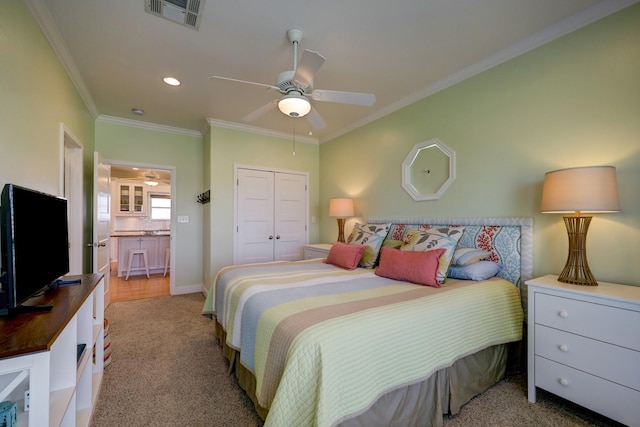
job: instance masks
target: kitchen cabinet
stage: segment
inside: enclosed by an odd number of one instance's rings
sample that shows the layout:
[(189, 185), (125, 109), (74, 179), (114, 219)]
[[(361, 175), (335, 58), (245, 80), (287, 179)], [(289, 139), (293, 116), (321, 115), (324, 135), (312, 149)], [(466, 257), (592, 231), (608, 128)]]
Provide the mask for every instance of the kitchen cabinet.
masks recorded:
[(114, 207), (113, 211), (115, 215), (146, 215), (146, 200), (147, 196), (144, 184), (136, 182), (117, 180), (114, 185), (114, 189), (112, 195), (114, 202)]
[[(162, 273), (164, 270), (165, 249), (170, 247), (170, 236), (166, 235), (146, 235), (142, 236), (118, 237), (118, 277), (126, 276), (126, 272), (128, 264), (129, 250), (147, 249), (148, 266), (150, 274), (158, 273)], [(142, 257), (136, 256), (133, 261), (131, 269), (132, 272), (145, 270)]]

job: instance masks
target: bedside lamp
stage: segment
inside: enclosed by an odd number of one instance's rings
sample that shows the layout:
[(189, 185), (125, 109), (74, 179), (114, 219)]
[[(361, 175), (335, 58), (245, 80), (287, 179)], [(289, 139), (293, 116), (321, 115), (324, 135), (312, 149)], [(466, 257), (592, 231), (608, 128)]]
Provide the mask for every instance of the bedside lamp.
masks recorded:
[(582, 285), (598, 286), (597, 281), (589, 269), (586, 253), (586, 235), (592, 216), (581, 216), (582, 212), (595, 213), (619, 212), (620, 208), (617, 188), (616, 169), (612, 166), (593, 166), (570, 168), (547, 172), (544, 179), (542, 199), (542, 213), (565, 213), (574, 212), (574, 216), (565, 216), (564, 221), (567, 229), (569, 241), (569, 251), (566, 264), (558, 279), (561, 282)]
[(345, 218), (348, 217), (354, 216), (354, 212), (353, 203), (352, 199), (346, 198), (333, 198), (335, 199), (330, 199), (329, 216), (334, 217), (338, 217), (337, 220), (338, 225), (339, 233), (337, 241), (344, 243), (345, 241), (344, 234), (344, 230)]

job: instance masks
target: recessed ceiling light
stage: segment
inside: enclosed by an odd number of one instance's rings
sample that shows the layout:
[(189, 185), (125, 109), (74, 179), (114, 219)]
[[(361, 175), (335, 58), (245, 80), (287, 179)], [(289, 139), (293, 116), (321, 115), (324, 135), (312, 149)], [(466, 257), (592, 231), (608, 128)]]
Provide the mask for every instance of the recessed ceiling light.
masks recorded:
[(137, 115), (144, 115), (144, 110), (140, 108), (132, 108), (131, 112)]
[(179, 80), (173, 77), (166, 77), (162, 80), (167, 84), (173, 86), (178, 86), (182, 83)]

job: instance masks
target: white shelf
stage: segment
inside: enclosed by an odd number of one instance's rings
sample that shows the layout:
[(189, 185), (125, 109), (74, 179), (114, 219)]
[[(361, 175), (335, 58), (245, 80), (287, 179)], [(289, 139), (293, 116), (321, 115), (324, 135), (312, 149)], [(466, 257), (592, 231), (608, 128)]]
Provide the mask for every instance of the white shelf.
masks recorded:
[[(0, 334), (11, 333), (12, 341), (0, 349), (0, 401), (8, 400), (16, 403), (19, 427), (48, 425), (53, 427), (88, 426), (102, 380), (103, 361), (104, 281), (100, 274), (82, 276), (82, 283), (77, 286), (59, 288), (44, 294), (39, 302), (53, 305), (52, 311), (33, 317), (0, 318)], [(30, 390), (30, 408), (28, 412), (24, 412), (24, 394), (25, 390)], [(78, 344), (87, 344), (78, 360)], [(95, 346), (96, 362), (93, 361), (93, 350)]]

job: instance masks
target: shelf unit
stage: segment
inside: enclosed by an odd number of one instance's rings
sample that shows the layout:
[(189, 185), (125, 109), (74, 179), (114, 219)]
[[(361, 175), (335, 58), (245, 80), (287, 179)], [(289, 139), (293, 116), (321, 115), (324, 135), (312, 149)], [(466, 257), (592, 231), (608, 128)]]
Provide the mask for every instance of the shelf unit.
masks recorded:
[[(0, 398), (17, 403), (18, 426), (88, 426), (101, 384), (104, 362), (104, 280), (102, 275), (87, 275), (66, 277), (65, 279), (79, 278), (81, 284), (54, 289), (33, 300), (33, 304), (53, 304), (53, 308), (50, 312), (28, 313), (0, 319)], [(29, 411), (25, 412), (24, 399), (27, 389), (29, 393)], [(77, 347), (84, 343), (84, 351), (79, 355)]]

